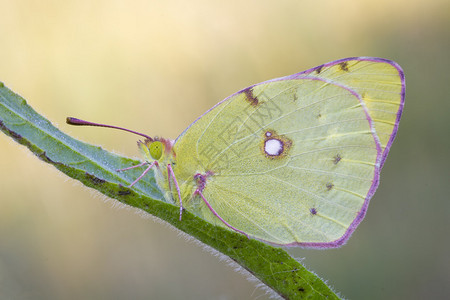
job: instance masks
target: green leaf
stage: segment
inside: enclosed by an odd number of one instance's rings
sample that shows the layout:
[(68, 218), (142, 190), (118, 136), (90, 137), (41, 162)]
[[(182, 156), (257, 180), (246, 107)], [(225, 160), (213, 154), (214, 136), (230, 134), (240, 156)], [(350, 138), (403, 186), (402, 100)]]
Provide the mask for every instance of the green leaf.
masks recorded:
[(161, 219), (227, 256), (252, 274), (282, 297), (288, 299), (301, 299), (305, 298), (316, 299), (339, 299), (323, 281), (308, 270), (281, 248), (277, 248), (255, 240), (251, 240), (240, 234), (211, 224), (184, 210), (182, 222), (179, 219), (179, 207), (165, 202), (163, 195), (157, 186), (152, 171), (131, 189), (126, 186), (141, 174), (142, 168), (133, 169), (126, 172), (116, 172), (116, 170), (138, 164), (139, 162), (122, 156), (110, 153), (97, 146), (90, 145), (74, 139), (60, 131), (47, 120), (32, 109), (25, 100), (7, 88), (0, 81), (0, 128), (7, 135), (26, 147), (42, 160), (52, 165), (68, 176), (80, 181), (86, 186), (97, 190), (102, 193), (123, 203), (140, 209)]

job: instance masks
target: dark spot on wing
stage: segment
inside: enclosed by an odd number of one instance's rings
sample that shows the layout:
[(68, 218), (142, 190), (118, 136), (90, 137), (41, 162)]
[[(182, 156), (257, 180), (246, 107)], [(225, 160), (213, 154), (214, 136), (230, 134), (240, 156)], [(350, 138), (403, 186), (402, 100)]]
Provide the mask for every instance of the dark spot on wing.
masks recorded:
[(366, 92), (364, 92), (366, 91), (362, 92), (361, 97), (363, 100), (366, 96)]
[(326, 184), (326, 187), (328, 191), (332, 189), (334, 186), (334, 184), (329, 182), (329, 183)]
[(208, 171), (204, 174), (202, 174), (198, 173), (194, 175), (194, 179), (196, 180), (197, 188), (197, 190), (201, 192), (203, 191), (205, 187), (207, 182), (207, 178), (215, 174), (211, 171)]
[(341, 158), (340, 154), (337, 154), (334, 158), (333, 162), (335, 163), (333, 164), (337, 164), (341, 161), (342, 157)]
[(316, 215), (317, 213), (317, 209), (315, 208), (310, 208), (310, 212), (312, 215)]
[(343, 62), (339, 63), (339, 66), (342, 71), (349, 72), (348, 65), (348, 63), (346, 62)]
[(321, 70), (322, 72), (323, 65), (319, 65), (321, 66), (316, 67), (314, 71), (317, 73), (315, 74), (320, 74)]
[(248, 88), (244, 90), (244, 93), (246, 97), (246, 100), (253, 106), (258, 106), (259, 102), (257, 98), (253, 94), (253, 90), (252, 88)]
[(297, 289), (299, 292), (303, 292), (306, 290), (304, 288), (300, 287)]

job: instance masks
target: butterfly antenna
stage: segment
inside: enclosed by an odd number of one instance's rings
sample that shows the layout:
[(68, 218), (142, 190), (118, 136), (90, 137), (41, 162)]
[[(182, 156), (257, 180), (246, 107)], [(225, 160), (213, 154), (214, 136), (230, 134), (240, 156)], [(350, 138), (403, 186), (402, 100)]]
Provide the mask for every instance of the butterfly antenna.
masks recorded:
[(80, 126), (93, 126), (111, 128), (129, 132), (138, 135), (142, 136), (152, 141), (153, 141), (153, 138), (145, 134), (124, 128), (116, 126), (103, 124), (97, 123), (95, 123), (79, 119), (71, 117), (67, 117), (66, 119), (66, 123), (71, 125)]

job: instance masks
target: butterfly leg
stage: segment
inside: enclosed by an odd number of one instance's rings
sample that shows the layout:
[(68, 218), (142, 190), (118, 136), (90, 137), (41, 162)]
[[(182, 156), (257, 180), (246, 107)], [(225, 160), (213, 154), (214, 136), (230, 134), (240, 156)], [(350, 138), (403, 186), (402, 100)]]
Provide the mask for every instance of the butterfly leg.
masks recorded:
[(121, 172), (125, 171), (139, 167), (143, 166), (147, 164), (150, 164), (146, 161), (145, 161), (141, 163), (140, 164), (129, 167), (122, 169), (117, 169), (116, 172)]
[(181, 194), (179, 186), (172, 168), (170, 163), (167, 166), (168, 176), (169, 186), (170, 188), (170, 178), (171, 176), (173, 180), (176, 188), (179, 199), (180, 207), (180, 214), (179, 219), (181, 222), (183, 208)]
[(250, 238), (248, 234), (232, 226), (218, 215), (217, 213), (211, 206), (202, 193), (198, 188), (194, 193), (194, 197), (195, 195), (199, 195), (203, 200), (208, 207), (215, 216), (228, 227), (231, 229), (244, 235), (248, 238), (250, 239)]
[(152, 163), (146, 162), (144, 162), (138, 165), (130, 167), (124, 169), (116, 170), (118, 172), (129, 170), (134, 168), (139, 167), (146, 165), (149, 165), (145, 171), (134, 181), (127, 187), (131, 187), (134, 185), (139, 181), (151, 170), (153, 166), (159, 167), (159, 165), (157, 161), (153, 161)]

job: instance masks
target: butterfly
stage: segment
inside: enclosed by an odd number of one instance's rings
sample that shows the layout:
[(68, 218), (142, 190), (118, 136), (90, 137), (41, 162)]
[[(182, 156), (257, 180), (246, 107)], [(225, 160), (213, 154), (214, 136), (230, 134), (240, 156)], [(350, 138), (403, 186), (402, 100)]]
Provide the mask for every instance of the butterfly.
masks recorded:
[(149, 170), (154, 170), (158, 186), (164, 193), (167, 201), (180, 207), (180, 221), (184, 208), (216, 226), (221, 226), (258, 240), (277, 245), (328, 248), (344, 244), (365, 216), (369, 202), (378, 186), (380, 173), (397, 132), (404, 105), (405, 91), (405, 78), (401, 67), (393, 61), (370, 57), (353, 57), (330, 62), (290, 76), (274, 79), (247, 87), (215, 105), (186, 128), (175, 141), (152, 137), (119, 127), (88, 122), (68, 117), (68, 124), (112, 127), (143, 135), (146, 139), (137, 143), (145, 158), (142, 163), (122, 170), (146, 166), (145, 171), (131, 185), (136, 184)]

